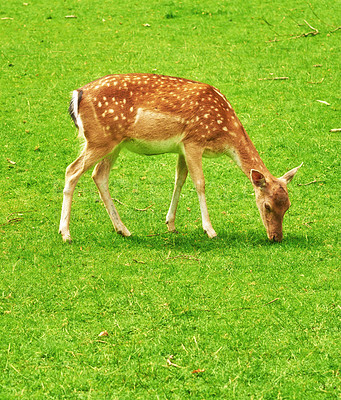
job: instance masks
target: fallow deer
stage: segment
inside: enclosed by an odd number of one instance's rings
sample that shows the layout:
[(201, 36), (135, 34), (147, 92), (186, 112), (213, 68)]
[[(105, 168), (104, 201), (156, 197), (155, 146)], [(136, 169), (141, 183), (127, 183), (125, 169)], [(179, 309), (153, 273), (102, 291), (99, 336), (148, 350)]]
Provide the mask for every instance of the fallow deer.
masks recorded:
[(269, 239), (278, 242), (282, 240), (282, 225), (283, 217), (290, 205), (287, 188), (287, 184), (291, 181), (300, 166), (289, 171), (280, 178), (276, 178), (269, 172), (227, 99), (218, 89), (207, 84), (180, 78), (151, 74), (133, 74), (109, 75), (92, 82), (73, 92), (69, 110), (81, 137), (85, 139), (84, 149), (78, 158), (67, 167), (61, 217), (59, 230), (64, 241), (71, 241), (69, 226), (72, 198), (75, 187), (81, 175), (97, 162), (92, 175), (116, 232), (124, 236), (130, 236), (130, 232), (122, 222), (111, 197), (108, 187), (108, 179), (111, 168), (123, 148), (142, 155), (154, 155), (166, 153), (178, 153), (178, 158), (175, 179), (175, 185), (166, 221), (169, 231), (175, 231), (175, 217), (181, 189), (189, 172), (197, 191), (201, 212), (203, 229), (211, 239), (217, 235), (211, 224), (205, 198), (205, 184), (202, 166), (202, 157), (217, 157), (225, 154), (233, 159), (250, 180), (254, 188), (257, 205)]

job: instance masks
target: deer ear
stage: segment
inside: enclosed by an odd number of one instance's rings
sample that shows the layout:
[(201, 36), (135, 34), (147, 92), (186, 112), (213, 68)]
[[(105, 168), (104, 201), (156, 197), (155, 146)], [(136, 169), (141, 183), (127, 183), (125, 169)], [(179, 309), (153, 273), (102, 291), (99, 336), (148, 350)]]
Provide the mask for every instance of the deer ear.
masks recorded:
[(297, 172), (299, 168), (303, 165), (303, 161), (301, 164), (301, 165), (291, 170), (286, 173), (280, 178), (278, 179), (284, 180), (287, 185), (293, 178)]
[(256, 170), (252, 169), (251, 168), (250, 175), (251, 181), (255, 187), (264, 188), (266, 185), (266, 181), (264, 175), (260, 172)]

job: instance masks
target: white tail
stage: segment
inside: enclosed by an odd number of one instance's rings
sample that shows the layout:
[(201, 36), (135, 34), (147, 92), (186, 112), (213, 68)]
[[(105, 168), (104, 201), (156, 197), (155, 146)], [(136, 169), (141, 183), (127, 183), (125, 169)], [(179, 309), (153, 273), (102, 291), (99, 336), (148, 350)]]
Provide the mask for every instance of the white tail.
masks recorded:
[(88, 84), (73, 92), (69, 110), (81, 136), (85, 137), (85, 147), (80, 156), (67, 168), (60, 226), (60, 231), (64, 241), (71, 241), (69, 226), (72, 198), (75, 187), (81, 175), (92, 166), (97, 164), (92, 175), (116, 231), (123, 236), (129, 236), (130, 232), (122, 222), (114, 205), (108, 189), (108, 180), (110, 171), (122, 148), (141, 154), (152, 155), (167, 153), (178, 153), (174, 192), (166, 219), (170, 231), (175, 231), (175, 217), (181, 189), (189, 172), (198, 193), (203, 227), (210, 238), (217, 236), (210, 221), (205, 198), (205, 183), (202, 168), (202, 157), (216, 157), (224, 154), (230, 156), (248, 177), (253, 185), (256, 196), (256, 202), (270, 240), (282, 241), (282, 223), (284, 214), (290, 205), (286, 185), (293, 177), (299, 167), (288, 172), (281, 178), (274, 178), (267, 169), (228, 101), (218, 90), (210, 85), (179, 78), (148, 74), (127, 74), (125, 75), (110, 75)]

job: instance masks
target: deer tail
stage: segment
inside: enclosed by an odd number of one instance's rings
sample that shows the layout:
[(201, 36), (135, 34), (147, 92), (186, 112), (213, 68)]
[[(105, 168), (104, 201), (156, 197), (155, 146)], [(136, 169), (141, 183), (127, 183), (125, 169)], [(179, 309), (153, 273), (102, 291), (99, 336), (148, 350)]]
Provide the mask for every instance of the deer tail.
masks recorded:
[(82, 121), (79, 114), (79, 105), (81, 101), (83, 93), (83, 91), (81, 90), (74, 90), (72, 94), (72, 96), (69, 107), (69, 113), (75, 125), (79, 130), (80, 137), (83, 133), (83, 126)]

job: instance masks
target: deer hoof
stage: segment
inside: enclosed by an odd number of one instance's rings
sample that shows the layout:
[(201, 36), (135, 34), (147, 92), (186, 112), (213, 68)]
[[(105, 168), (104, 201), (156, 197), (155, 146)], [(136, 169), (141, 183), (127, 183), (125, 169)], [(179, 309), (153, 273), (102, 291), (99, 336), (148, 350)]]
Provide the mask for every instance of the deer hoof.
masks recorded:
[(117, 229), (117, 233), (124, 237), (128, 237), (132, 235), (131, 234), (130, 231), (126, 228), (118, 230)]
[(207, 230), (205, 231), (209, 238), (212, 238), (210, 239), (217, 237), (217, 233), (212, 229), (213, 230)]
[(68, 243), (71, 244), (72, 242), (71, 236), (69, 235), (62, 235), (62, 239), (64, 243)]
[(167, 220), (166, 222), (168, 229), (169, 232), (176, 232), (176, 230), (174, 222), (171, 222)]
[(62, 232), (60, 229), (59, 233), (63, 236), (62, 237), (63, 242), (69, 243), (73, 243), (72, 242), (71, 236), (69, 231), (65, 232)]

